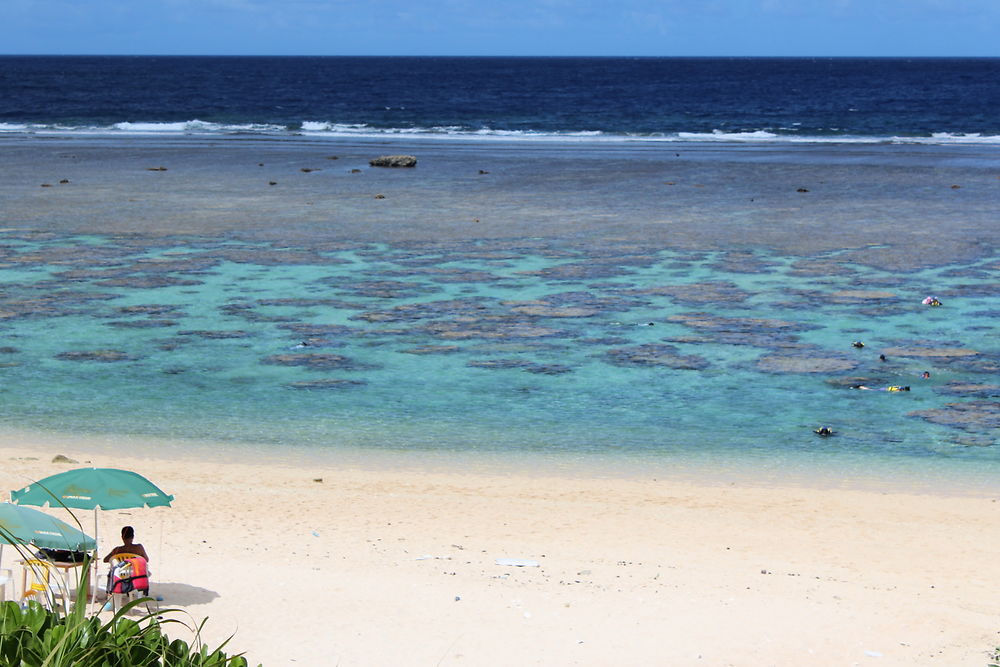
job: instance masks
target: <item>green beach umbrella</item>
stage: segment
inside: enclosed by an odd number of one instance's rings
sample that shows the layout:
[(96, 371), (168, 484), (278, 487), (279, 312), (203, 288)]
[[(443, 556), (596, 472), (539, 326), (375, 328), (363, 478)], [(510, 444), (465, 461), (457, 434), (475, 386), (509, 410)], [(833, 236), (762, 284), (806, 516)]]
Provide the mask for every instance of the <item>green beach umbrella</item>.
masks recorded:
[(16, 504), (42, 506), (63, 506), (71, 508), (102, 510), (165, 506), (169, 506), (173, 498), (143, 476), (131, 471), (107, 468), (82, 468), (56, 474), (11, 492), (11, 501)]
[[(131, 471), (107, 468), (82, 468), (55, 474), (11, 493), (11, 502), (22, 505), (53, 506), (94, 510), (95, 538), (97, 535), (97, 509), (108, 510), (146, 507), (169, 506), (173, 498), (143, 476)], [(92, 594), (96, 598), (96, 585)]]
[(0, 504), (0, 540), (14, 545), (31, 543), (41, 548), (62, 549), (73, 551), (93, 551), (96, 547), (96, 541), (75, 527), (57, 518), (35, 509), (5, 502)]

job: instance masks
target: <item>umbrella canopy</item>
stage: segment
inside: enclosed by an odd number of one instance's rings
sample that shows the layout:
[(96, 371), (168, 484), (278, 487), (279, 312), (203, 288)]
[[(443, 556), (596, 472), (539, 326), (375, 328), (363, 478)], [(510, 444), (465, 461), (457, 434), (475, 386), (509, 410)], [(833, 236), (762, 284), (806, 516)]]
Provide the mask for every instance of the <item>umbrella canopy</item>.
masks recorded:
[(11, 493), (11, 501), (16, 504), (42, 506), (49, 505), (85, 509), (101, 509), (105, 510), (146, 507), (169, 506), (173, 498), (144, 477), (134, 472), (108, 468), (81, 468), (53, 475)]
[(34, 543), (37, 547), (75, 551), (92, 551), (96, 549), (96, 541), (75, 527), (59, 519), (29, 507), (23, 507), (6, 502), (0, 504), (0, 540), (13, 544)]

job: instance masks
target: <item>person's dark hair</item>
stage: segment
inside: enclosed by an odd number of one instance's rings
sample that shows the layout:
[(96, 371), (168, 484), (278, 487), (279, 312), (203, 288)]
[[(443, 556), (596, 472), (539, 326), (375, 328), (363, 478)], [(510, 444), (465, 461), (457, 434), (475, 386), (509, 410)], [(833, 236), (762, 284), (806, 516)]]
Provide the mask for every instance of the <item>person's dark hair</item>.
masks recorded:
[(134, 528), (130, 526), (126, 526), (122, 528), (121, 534), (123, 539), (134, 538)]

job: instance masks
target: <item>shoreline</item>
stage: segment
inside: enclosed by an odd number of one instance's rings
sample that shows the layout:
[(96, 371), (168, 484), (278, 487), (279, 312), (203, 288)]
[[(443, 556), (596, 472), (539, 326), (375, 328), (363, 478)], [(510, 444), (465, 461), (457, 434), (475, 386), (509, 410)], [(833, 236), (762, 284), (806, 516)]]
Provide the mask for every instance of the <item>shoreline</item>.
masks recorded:
[(84, 463), (87, 456), (114, 456), (123, 451), (147, 451), (146, 459), (167, 461), (203, 461), (222, 466), (250, 461), (256, 466), (349, 470), (367, 474), (420, 475), (480, 475), (488, 477), (515, 477), (527, 479), (605, 480), (611, 483), (674, 483), (708, 488), (727, 487), (885, 493), (947, 498), (996, 498), (999, 489), (981, 461), (963, 461), (965, 470), (932, 470), (909, 458), (898, 461), (911, 467), (894, 466), (892, 460), (860, 459), (849, 462), (838, 456), (817, 459), (801, 453), (798, 458), (779, 457), (775, 454), (720, 461), (717, 452), (695, 459), (687, 452), (657, 455), (649, 452), (624, 455), (614, 452), (524, 451), (381, 450), (359, 446), (317, 447), (303, 444), (293, 445), (218, 441), (117, 434), (78, 434), (38, 430), (0, 428), (0, 449), (20, 450), (23, 442), (32, 442), (45, 451), (36, 458), (42, 463), (61, 453)]
[[(998, 639), (1000, 603), (988, 592), (1000, 569), (995, 558), (1000, 542), (996, 499), (830, 489), (702, 484), (672, 480), (622, 479), (280, 465), (252, 459), (225, 463), (202, 457), (146, 458), (135, 447), (119, 452), (98, 451), (82, 439), (76, 448), (55, 452), (43, 441), (12, 447), (5, 438), (0, 445), (5, 464), (0, 480), (11, 489), (61, 470), (87, 465), (137, 470), (176, 498), (172, 508), (100, 512), (101, 551), (108, 551), (120, 525), (131, 524), (151, 555), (154, 593), (198, 620), (208, 616), (204, 639), (213, 647), (235, 632), (229, 651), (245, 651), (252, 664), (429, 665), (575, 664), (600, 666), (622, 660), (661, 664), (851, 664), (877, 655), (885, 665), (939, 664), (981, 666)], [(539, 567), (510, 567), (495, 562), (504, 558), (526, 559)], [(49, 463), (57, 452), (80, 459), (80, 465)]]

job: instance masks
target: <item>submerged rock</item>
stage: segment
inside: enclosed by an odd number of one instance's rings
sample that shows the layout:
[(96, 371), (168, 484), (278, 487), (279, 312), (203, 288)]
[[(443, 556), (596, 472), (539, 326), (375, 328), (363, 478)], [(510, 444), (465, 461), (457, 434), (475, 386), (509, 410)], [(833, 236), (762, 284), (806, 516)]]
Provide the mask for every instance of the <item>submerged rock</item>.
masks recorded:
[(419, 355), (438, 354), (450, 354), (461, 350), (460, 346), (450, 345), (423, 345), (417, 347), (401, 350), (403, 353)]
[(109, 362), (128, 361), (134, 358), (124, 352), (116, 350), (94, 350), (92, 351), (74, 351), (64, 352), (56, 355), (57, 359), (73, 361), (88, 361)]
[(286, 384), (285, 386), (294, 389), (316, 390), (329, 389), (339, 389), (348, 388), (354, 386), (362, 386), (366, 384), (364, 381), (332, 378), (307, 381), (299, 381)]
[(808, 374), (817, 373), (828, 373), (852, 370), (858, 365), (855, 361), (839, 357), (830, 357), (771, 354), (760, 357), (757, 363), (757, 368), (763, 372), (776, 373)]
[(947, 347), (891, 347), (883, 350), (884, 355), (895, 357), (947, 358), (976, 356), (980, 353), (975, 350), (967, 348)]
[(417, 160), (416, 156), (404, 155), (387, 155), (374, 158), (369, 161), (370, 166), (375, 167), (390, 167), (394, 168), (401, 167), (415, 167)]
[(261, 363), (270, 365), (303, 366), (314, 369), (340, 369), (355, 368), (356, 364), (345, 356), (329, 353), (288, 353), (273, 355), (263, 359)]
[(662, 344), (646, 344), (635, 346), (608, 350), (607, 355), (611, 357), (611, 363), (620, 366), (666, 367), (675, 369), (696, 370), (707, 368), (709, 364), (707, 360), (697, 355), (681, 355), (673, 346)]
[(985, 400), (977, 400), (967, 402), (946, 404), (943, 408), (923, 410), (910, 412), (908, 416), (918, 417), (931, 422), (964, 430), (980, 431), (985, 428), (1000, 428), (1000, 402)]

